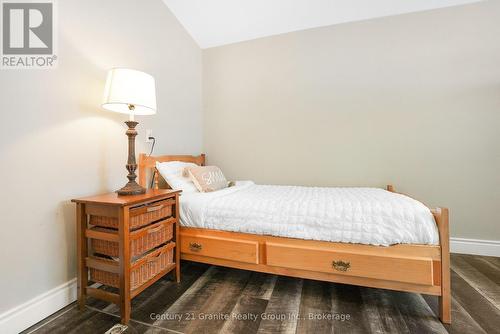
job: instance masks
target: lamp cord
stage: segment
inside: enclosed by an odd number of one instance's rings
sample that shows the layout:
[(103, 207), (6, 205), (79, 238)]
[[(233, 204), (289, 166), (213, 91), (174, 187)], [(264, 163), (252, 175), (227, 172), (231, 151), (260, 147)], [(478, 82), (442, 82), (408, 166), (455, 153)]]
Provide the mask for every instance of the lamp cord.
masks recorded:
[(152, 144), (150, 152), (148, 155), (148, 156), (152, 156), (151, 155), (153, 152), (156, 140), (155, 137), (150, 136), (148, 139), (153, 141)]
[[(147, 138), (153, 141), (152, 144), (150, 152), (148, 155), (148, 157), (151, 156), (151, 155), (153, 152), (156, 140), (155, 137), (150, 136), (150, 137)], [(156, 167), (153, 171), (153, 173), (150, 185), (150, 189), (152, 189), (154, 185), (154, 181), (156, 173)]]

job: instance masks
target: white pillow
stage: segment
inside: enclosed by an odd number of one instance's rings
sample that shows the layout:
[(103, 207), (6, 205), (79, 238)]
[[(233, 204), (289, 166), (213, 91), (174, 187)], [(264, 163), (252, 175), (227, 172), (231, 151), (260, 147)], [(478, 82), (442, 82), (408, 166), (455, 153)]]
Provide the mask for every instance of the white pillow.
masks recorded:
[(161, 176), (162, 176), (172, 189), (177, 190), (181, 190), (185, 193), (199, 192), (198, 190), (190, 178), (183, 176), (183, 172), (186, 167), (195, 167), (199, 166), (193, 163), (177, 161), (172, 161), (170, 162), (156, 162), (156, 167)]

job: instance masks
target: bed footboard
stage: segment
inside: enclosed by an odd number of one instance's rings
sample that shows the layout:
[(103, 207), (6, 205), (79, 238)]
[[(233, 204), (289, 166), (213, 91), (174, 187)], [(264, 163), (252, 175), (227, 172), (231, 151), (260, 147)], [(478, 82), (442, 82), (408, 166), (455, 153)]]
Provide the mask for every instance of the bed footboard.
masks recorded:
[[(437, 208), (431, 210), (438, 228), (440, 244), (441, 272), (441, 292), (439, 298), (439, 314), (440, 320), (444, 323), (451, 323), (451, 292), (450, 269), (450, 258), (449, 235), (449, 208)], [(387, 190), (391, 192), (396, 192), (396, 191), (393, 185), (387, 185)]]
[(431, 210), (433, 214), (437, 224), (440, 238), (441, 258), (441, 295), (439, 298), (439, 313), (440, 318), (443, 323), (451, 323), (451, 292), (450, 269), (450, 260), (449, 237), (449, 210), (446, 208), (438, 208), (434, 210)]

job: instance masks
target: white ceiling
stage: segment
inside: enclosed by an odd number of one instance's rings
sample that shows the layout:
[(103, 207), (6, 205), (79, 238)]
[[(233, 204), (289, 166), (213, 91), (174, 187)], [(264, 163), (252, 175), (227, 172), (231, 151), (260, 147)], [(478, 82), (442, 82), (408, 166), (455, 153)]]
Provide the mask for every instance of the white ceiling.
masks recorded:
[(206, 48), (299, 30), (342, 23), (445, 7), (476, 2), (480, 0), (163, 0), (169, 8), (198, 44), (202, 48)]

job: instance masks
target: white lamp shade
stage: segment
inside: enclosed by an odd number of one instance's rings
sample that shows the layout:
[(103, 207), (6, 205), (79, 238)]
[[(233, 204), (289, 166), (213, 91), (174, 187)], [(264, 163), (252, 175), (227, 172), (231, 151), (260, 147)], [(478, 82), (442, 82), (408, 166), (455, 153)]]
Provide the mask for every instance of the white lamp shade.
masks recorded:
[(119, 68), (109, 70), (106, 83), (102, 107), (108, 110), (121, 113), (131, 114), (131, 110), (129, 109), (129, 105), (133, 105), (134, 109), (132, 113), (135, 115), (148, 115), (155, 114), (157, 109), (156, 105), (155, 82), (154, 78), (150, 74), (135, 70)]

